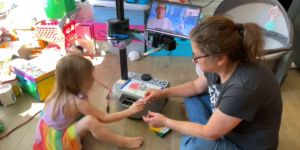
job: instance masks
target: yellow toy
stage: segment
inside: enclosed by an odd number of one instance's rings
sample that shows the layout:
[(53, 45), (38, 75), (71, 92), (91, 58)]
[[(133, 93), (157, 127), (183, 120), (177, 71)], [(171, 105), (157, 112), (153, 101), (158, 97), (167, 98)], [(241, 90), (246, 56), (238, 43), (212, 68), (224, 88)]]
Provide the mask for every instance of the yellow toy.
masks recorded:
[(2, 44), (0, 47), (1, 48), (5, 48), (9, 46), (8, 44)]
[(161, 138), (163, 138), (165, 135), (171, 131), (172, 130), (166, 127), (155, 128), (150, 126), (149, 125), (149, 129)]

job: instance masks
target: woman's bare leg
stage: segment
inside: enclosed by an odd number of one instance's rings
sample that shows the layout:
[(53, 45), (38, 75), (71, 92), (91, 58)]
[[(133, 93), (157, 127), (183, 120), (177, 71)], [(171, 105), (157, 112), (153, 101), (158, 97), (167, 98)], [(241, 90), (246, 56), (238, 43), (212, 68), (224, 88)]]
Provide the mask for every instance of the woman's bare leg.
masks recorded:
[(143, 142), (143, 138), (139, 137), (133, 138), (124, 137), (116, 135), (111, 132), (107, 129), (105, 127), (102, 123), (98, 121), (95, 117), (91, 116), (86, 116), (79, 121), (78, 122), (75, 127), (77, 133), (81, 138), (85, 136), (87, 132), (91, 132), (93, 136), (99, 140), (104, 141), (105, 141), (116, 144), (118, 147), (127, 148), (140, 148)]

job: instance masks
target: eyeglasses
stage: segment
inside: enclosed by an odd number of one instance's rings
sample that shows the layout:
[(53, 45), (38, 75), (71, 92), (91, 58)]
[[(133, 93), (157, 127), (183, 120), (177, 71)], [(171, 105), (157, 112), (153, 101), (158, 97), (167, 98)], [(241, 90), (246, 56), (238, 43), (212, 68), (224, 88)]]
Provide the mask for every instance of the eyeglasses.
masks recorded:
[(160, 10), (158, 9), (162, 10), (166, 10), (165, 9), (164, 7), (158, 7), (155, 9)]
[(198, 63), (198, 61), (197, 60), (201, 58), (208, 57), (209, 55), (200, 56), (195, 58), (195, 54), (193, 52), (193, 58), (194, 62)]

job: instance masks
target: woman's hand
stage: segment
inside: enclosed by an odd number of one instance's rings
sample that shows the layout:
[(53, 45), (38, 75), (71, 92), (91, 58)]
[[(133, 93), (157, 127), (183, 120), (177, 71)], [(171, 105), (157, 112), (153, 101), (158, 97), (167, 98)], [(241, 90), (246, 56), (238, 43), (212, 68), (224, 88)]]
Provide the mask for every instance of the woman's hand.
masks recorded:
[(155, 128), (164, 127), (165, 127), (166, 123), (168, 119), (168, 118), (163, 115), (159, 113), (156, 113), (149, 111), (147, 116), (145, 116), (147, 117), (143, 116), (143, 120), (149, 124), (151, 126)]
[(146, 104), (145, 103), (141, 101), (138, 101), (134, 103), (133, 104), (129, 109), (131, 115), (132, 115), (141, 111), (144, 109)]
[(153, 100), (155, 100), (159, 99), (163, 97), (162, 90), (153, 89), (150, 89), (145, 93), (144, 97), (146, 102), (152, 103)]

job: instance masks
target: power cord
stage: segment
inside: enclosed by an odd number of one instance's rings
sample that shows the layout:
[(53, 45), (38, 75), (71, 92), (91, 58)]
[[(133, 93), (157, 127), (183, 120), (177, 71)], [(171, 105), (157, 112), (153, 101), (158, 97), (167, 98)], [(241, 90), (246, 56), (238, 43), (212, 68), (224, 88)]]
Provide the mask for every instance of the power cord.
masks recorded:
[(109, 91), (106, 97), (107, 102), (107, 106), (106, 111), (108, 114), (110, 110), (109, 104), (109, 102), (111, 91), (112, 90), (108, 87), (99, 82), (100, 81), (95, 80), (96, 82), (104, 87), (109, 90)]
[(111, 37), (109, 36), (104, 36), (100, 35), (100, 32), (102, 32), (106, 34), (107, 35), (108, 35), (105, 31), (101, 30), (98, 32), (98, 36), (103, 37)]
[[(203, 7), (201, 8), (205, 8), (211, 4), (214, 0), (213, 0), (207, 4), (207, 5)], [(191, 1), (192, 0), (188, 0), (191, 5), (193, 5)]]
[[(6, 134), (4, 136), (0, 137), (0, 141), (1, 140), (9, 135), (14, 131), (25, 124), (32, 120), (35, 116), (39, 114), (42, 110), (39, 111), (28, 120), (20, 125), (16, 127)], [(108, 87), (99, 82), (100, 81), (95, 80), (96, 82), (104, 87), (109, 90), (109, 92), (106, 97), (107, 103), (107, 108), (106, 110), (108, 114), (109, 112), (109, 102), (111, 91), (112, 90)]]
[(210, 1), (212, 2), (210, 2), (205, 6), (201, 8), (205, 8), (211, 4), (214, 0)]
[(18, 128), (29, 122), (31, 120), (38, 114), (42, 111), (41, 110), (38, 112), (28, 120), (15, 128), (6, 134), (2, 137), (0, 137), (0, 141), (1, 140), (6, 137)]

